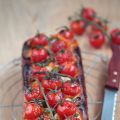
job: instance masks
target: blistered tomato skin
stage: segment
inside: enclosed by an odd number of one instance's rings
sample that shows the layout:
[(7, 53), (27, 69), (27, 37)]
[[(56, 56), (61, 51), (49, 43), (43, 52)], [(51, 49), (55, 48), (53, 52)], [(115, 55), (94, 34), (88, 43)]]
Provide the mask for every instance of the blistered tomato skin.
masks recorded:
[(79, 84), (75, 83), (71, 83), (71, 81), (66, 81), (63, 86), (63, 93), (67, 95), (75, 97), (75, 96), (79, 95), (79, 97), (81, 93), (81, 89)]
[(54, 53), (56, 53), (63, 49), (67, 48), (67, 44), (63, 41), (57, 40), (53, 43), (52, 42), (51, 48)]
[(86, 22), (83, 20), (79, 20), (81, 21), (75, 21), (71, 22), (70, 26), (72, 31), (73, 31), (74, 34), (79, 35), (83, 35), (85, 33), (86, 27)]
[(25, 93), (25, 97), (27, 101), (31, 101), (37, 99), (43, 99), (43, 95), (41, 91), (38, 83), (36, 82), (34, 82), (34, 84), (33, 82), (30, 88), (31, 89), (26, 90)]
[(42, 34), (39, 34), (37, 35), (31, 39), (31, 46), (34, 47), (39, 46), (43, 46), (48, 45), (48, 39), (46, 35)]
[(73, 64), (67, 63), (69, 64), (64, 64), (62, 67), (61, 72), (62, 74), (71, 75), (69, 76), (76, 77), (78, 73), (78, 71), (79, 71), (77, 66)]
[(77, 108), (75, 104), (71, 102), (67, 101), (64, 101), (60, 106), (59, 104), (56, 110), (59, 116), (63, 119), (66, 117), (69, 117), (75, 114), (77, 110)]
[(48, 102), (51, 107), (56, 107), (62, 99), (63, 97), (63, 95), (61, 91), (53, 92), (52, 91), (48, 93), (47, 96)]
[(96, 31), (92, 31), (89, 35), (89, 39), (90, 43), (94, 48), (98, 48), (102, 47), (102, 46), (105, 42), (105, 37), (103, 33), (99, 30), (94, 30)]
[(32, 53), (31, 58), (32, 62), (41, 62), (47, 59), (48, 55), (48, 53), (45, 49), (41, 48), (39, 50), (35, 49), (32, 50)]
[(120, 29), (116, 28), (117, 29), (113, 29), (110, 34), (111, 34), (112, 42), (118, 45), (120, 45)]
[(58, 89), (62, 87), (62, 81), (58, 79), (59, 80), (43, 80), (42, 83), (43, 88), (47, 91)]
[[(39, 80), (40, 82), (45, 78), (46, 74), (46, 72), (48, 72), (47, 68), (46, 67), (34, 66), (33, 65), (32, 72), (32, 77)], [(40, 72), (41, 72), (41, 73), (40, 74)]]
[(59, 52), (55, 57), (57, 62), (60, 64), (68, 62), (72, 62), (72, 57), (73, 57), (72, 53), (66, 50), (63, 50), (63, 52)]
[(24, 119), (33, 120), (42, 115), (43, 113), (43, 109), (37, 104), (33, 103), (30, 103), (26, 104), (25, 108)]

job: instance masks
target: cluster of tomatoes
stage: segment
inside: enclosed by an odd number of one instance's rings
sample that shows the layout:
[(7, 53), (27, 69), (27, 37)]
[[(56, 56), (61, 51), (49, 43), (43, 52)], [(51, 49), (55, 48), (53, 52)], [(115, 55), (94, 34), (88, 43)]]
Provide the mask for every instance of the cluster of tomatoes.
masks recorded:
[(78, 57), (74, 50), (77, 46), (77, 43), (72, 33), (69, 29), (65, 29), (54, 35), (52, 35), (49, 39), (46, 35), (42, 34), (39, 34), (32, 38), (31, 41), (31, 47), (32, 49), (30, 54), (31, 58), (30, 57), (32, 71), (31, 76), (32, 80), (29, 81), (29, 87), (24, 91), (25, 97), (26, 103), (25, 101), (24, 116), (24, 120), (77, 120), (82, 120), (84, 119), (82, 113), (79, 106), (80, 106), (79, 102), (75, 101), (82, 96), (83, 96), (82, 88), (77, 78), (80, 74), (81, 71), (77, 64), (77, 57)]
[[(100, 18), (99, 16), (98, 18), (96, 11), (94, 9), (90, 8), (82, 8), (82, 9), (78, 15), (77, 13), (77, 19), (73, 20), (71, 20), (70, 25), (71, 32), (70, 30), (69, 32), (69, 34), (67, 30), (67, 35), (68, 33), (70, 37), (71, 36), (75, 36), (73, 35), (81, 36), (85, 33), (87, 33), (88, 39), (89, 39), (89, 43), (95, 48), (101, 48), (104, 44), (107, 41), (105, 40), (110, 40), (110, 42), (112, 42), (116, 44), (120, 45), (120, 29), (118, 28), (111, 30), (110, 34), (108, 31), (108, 21)], [(73, 17), (72, 19), (74, 19)]]

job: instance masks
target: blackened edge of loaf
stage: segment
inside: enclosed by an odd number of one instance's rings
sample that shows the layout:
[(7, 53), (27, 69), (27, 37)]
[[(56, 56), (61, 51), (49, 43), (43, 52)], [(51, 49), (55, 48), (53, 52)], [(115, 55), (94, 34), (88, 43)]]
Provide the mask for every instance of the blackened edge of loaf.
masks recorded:
[(76, 47), (75, 50), (76, 53), (79, 57), (80, 58), (78, 62), (79, 62), (79, 68), (81, 65), (82, 74), (81, 78), (83, 89), (83, 93), (85, 97), (85, 108), (86, 110), (87, 120), (89, 120), (88, 113), (88, 108), (87, 95), (86, 90), (85, 79), (83, 66), (81, 53), (81, 49), (78, 47)]

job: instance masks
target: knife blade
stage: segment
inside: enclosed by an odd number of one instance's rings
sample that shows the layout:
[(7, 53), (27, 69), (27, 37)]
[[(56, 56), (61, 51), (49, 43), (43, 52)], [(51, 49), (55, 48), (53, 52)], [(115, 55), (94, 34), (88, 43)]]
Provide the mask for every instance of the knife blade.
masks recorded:
[(113, 51), (112, 57), (109, 63), (108, 72), (108, 78), (107, 82), (105, 86), (104, 100), (103, 104), (102, 113), (101, 120), (114, 120), (115, 109), (116, 105), (117, 97), (117, 93), (119, 89), (120, 77), (120, 46), (116, 45), (117, 44), (112, 44), (112, 53)]

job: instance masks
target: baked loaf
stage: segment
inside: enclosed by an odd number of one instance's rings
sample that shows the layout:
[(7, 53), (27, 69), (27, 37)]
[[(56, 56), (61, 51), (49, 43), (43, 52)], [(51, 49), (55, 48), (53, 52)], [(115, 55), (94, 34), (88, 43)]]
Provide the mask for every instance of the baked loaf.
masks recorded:
[(85, 84), (83, 69), (83, 67), (81, 57), (80, 49), (76, 40), (72, 39), (68, 39), (61, 35), (62, 34), (56, 33), (58, 34), (52, 35), (49, 37), (43, 34), (38, 34), (32, 38), (26, 41), (24, 44), (22, 52), (22, 71), (23, 75), (24, 91), (24, 103), (23, 120), (88, 120), (88, 115), (87, 100)]

